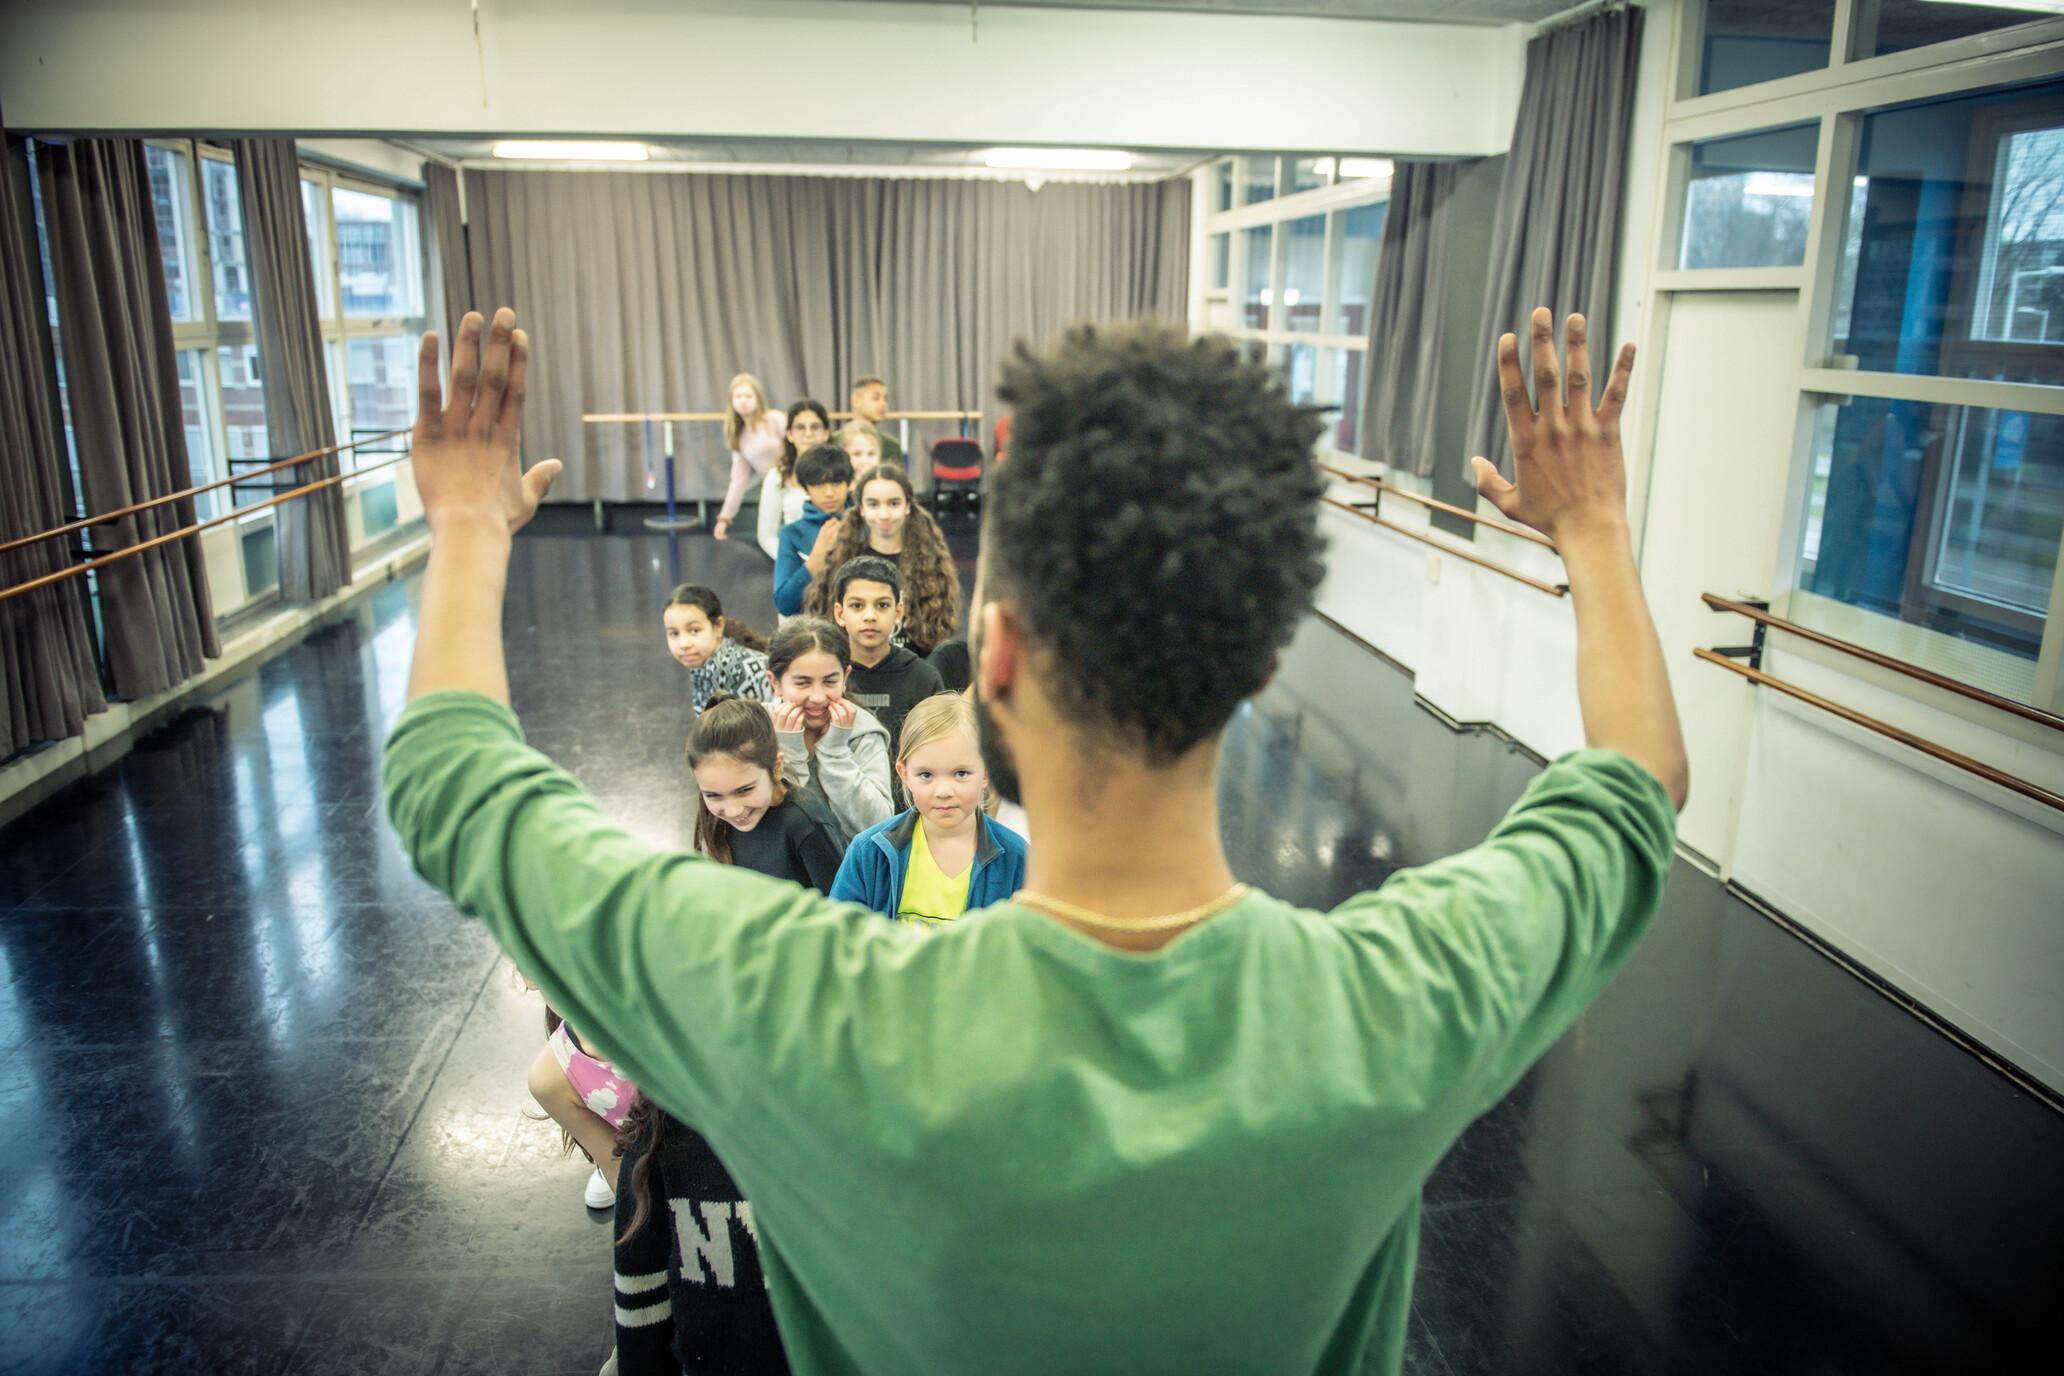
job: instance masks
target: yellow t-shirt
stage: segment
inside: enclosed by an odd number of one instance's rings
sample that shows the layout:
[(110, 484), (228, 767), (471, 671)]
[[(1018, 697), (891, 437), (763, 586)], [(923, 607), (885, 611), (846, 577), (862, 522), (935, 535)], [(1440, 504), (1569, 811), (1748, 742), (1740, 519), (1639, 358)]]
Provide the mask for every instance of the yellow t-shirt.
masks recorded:
[(954, 921), (966, 911), (973, 865), (956, 877), (945, 874), (931, 855), (926, 840), (924, 824), (920, 821), (914, 828), (898, 910), (899, 920), (915, 925)]

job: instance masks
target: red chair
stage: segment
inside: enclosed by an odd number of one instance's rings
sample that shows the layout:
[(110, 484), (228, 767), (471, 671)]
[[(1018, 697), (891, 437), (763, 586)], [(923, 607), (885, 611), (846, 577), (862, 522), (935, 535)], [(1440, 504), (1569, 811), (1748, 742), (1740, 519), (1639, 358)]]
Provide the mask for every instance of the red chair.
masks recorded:
[(935, 515), (944, 514), (946, 500), (951, 497), (959, 498), (964, 509), (971, 514), (979, 509), (984, 469), (984, 453), (978, 440), (954, 437), (933, 441), (929, 451), (931, 485), (930, 500)]

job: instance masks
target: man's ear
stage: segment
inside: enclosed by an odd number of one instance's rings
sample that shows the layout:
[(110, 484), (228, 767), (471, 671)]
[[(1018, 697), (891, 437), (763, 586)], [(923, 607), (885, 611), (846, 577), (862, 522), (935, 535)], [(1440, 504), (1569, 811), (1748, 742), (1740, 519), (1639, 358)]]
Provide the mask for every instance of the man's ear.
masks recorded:
[(1008, 604), (993, 600), (984, 604), (981, 611), (978, 642), (979, 654), (974, 668), (975, 682), (979, 685), (981, 698), (993, 706), (1004, 707), (1009, 703), (1024, 656), (1024, 642), (1018, 621)]

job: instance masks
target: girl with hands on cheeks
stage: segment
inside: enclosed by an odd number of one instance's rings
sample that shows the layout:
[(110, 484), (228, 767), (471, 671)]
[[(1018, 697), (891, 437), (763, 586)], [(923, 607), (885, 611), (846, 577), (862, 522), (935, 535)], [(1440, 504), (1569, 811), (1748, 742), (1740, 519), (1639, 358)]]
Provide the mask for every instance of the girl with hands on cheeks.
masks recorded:
[(840, 846), (893, 813), (888, 732), (876, 717), (844, 696), (850, 656), (847, 638), (839, 627), (816, 616), (795, 617), (774, 634), (767, 650), (768, 672), (777, 699), (770, 706), (785, 776), (796, 794), (821, 803), (833, 822)]

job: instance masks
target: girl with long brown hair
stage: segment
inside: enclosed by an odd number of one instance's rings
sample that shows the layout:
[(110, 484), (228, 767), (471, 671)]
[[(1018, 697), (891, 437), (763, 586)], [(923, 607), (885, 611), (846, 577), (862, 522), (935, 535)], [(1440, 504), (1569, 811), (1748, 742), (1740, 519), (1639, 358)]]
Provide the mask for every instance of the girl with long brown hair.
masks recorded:
[(846, 561), (863, 554), (874, 554), (897, 562), (902, 575), (905, 609), (903, 639), (911, 650), (923, 656), (957, 633), (962, 607), (961, 586), (943, 533), (931, 513), (920, 506), (906, 472), (894, 463), (881, 463), (863, 473), (856, 485), (852, 510), (844, 517), (828, 559), (806, 594), (805, 610), (812, 615), (830, 617), (834, 605), (833, 578)]
[(755, 477), (771, 470), (782, 455), (788, 417), (783, 412), (768, 408), (760, 381), (750, 373), (739, 373), (729, 383), (724, 424), (725, 443), (732, 460), (729, 484), (712, 532), (714, 539), (727, 539), (730, 526), (740, 509), (745, 491)]

